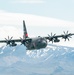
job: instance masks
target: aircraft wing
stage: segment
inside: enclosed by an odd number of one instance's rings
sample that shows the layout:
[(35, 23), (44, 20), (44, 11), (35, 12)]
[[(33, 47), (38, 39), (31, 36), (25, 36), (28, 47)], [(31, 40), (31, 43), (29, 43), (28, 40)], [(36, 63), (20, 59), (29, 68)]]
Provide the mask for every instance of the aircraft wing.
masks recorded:
[(0, 43), (4, 43), (8, 41), (13, 42), (13, 41), (17, 42), (21, 42), (21, 40), (19, 39), (14, 39), (12, 40), (0, 40)]
[(49, 39), (55, 38), (59, 38), (63, 37), (63, 35), (59, 35), (53, 36), (48, 35), (48, 36), (44, 38), (51, 40)]
[(11, 43), (14, 44), (16, 43), (14, 42), (21, 42), (23, 45), (27, 40), (29, 42), (33, 39), (27, 38), (28, 39), (24, 39), (20, 38), (22, 39), (10, 39), (0, 40), (0, 43), (7, 43), (7, 45)]
[(60, 38), (65, 39), (66, 42), (66, 38), (69, 42), (69, 38), (73, 38), (70, 36), (74, 35), (74, 34), (70, 33), (68, 35), (68, 31), (67, 33), (63, 32), (65, 33), (61, 35), (56, 35), (55, 33), (53, 36), (51, 32), (51, 36), (49, 35), (46, 37), (44, 37), (50, 41), (52, 41), (52, 43), (54, 42), (58, 42), (61, 41), (57, 38)]

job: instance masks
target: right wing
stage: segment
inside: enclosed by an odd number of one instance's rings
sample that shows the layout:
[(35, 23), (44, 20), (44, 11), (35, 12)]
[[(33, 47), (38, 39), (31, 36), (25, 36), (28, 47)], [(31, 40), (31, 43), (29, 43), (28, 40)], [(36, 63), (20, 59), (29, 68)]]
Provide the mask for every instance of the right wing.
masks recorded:
[(32, 39), (31, 38), (27, 38), (25, 39), (12, 39), (0, 40), (0, 43), (7, 43), (8, 44), (17, 42), (21, 42), (23, 45), (26, 41), (31, 42)]

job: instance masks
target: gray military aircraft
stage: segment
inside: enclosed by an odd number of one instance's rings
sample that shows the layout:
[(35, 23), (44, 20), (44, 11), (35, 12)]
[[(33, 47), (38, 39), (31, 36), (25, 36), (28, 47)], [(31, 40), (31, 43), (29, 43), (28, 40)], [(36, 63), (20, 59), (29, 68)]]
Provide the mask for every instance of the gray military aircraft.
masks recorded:
[(28, 37), (27, 29), (26, 28), (25, 22), (23, 19), (23, 29), (24, 35), (23, 33), (23, 38), (20, 37), (20, 39), (11, 39), (14, 37), (9, 38), (9, 35), (7, 39), (6, 37), (5, 40), (0, 40), (0, 43), (5, 43), (10, 46), (12, 46), (12, 47), (17, 45), (16, 42), (21, 42), (21, 44), (25, 45), (29, 51), (30, 50), (38, 49), (45, 48), (47, 45), (47, 41), (48, 39), (50, 43), (50, 40), (53, 44), (53, 42), (57, 43), (55, 42), (59, 42), (61, 41), (57, 38), (61, 38), (66, 40), (64, 41), (68, 40), (69, 42), (69, 38), (73, 38), (70, 36), (74, 35), (74, 34), (70, 33), (69, 34), (67, 30), (67, 32), (63, 32), (65, 33), (61, 35), (55, 35), (57, 34), (52, 35), (52, 32), (50, 36), (49, 34), (47, 37), (42, 37), (40, 36), (33, 38)]

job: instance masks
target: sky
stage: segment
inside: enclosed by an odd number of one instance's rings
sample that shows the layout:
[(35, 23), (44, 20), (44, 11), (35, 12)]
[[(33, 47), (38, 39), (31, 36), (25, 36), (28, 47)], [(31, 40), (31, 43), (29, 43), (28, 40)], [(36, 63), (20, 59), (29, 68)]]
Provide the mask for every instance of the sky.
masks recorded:
[(0, 10), (14, 13), (21, 13), (30, 14), (42, 16), (51, 17), (64, 20), (69, 21), (70, 21), (74, 22), (74, 0), (0, 0)]
[[(9, 37), (14, 36), (14, 38), (18, 38), (23, 35), (22, 30), (22, 26), (23, 22), (22, 24), (23, 18), (26, 22), (27, 27), (30, 37), (31, 35), (34, 36), (39, 36), (37, 35), (45, 36), (49, 36), (47, 35), (52, 33), (51, 32), (58, 34), (63, 34), (63, 30), (64, 31), (70, 30), (68, 31), (73, 33), (74, 31), (73, 27), (74, 29), (74, 0), (0, 0), (0, 35), (3, 35), (1, 36), (0, 37), (0, 39), (2, 39), (8, 36), (9, 35), (11, 36)], [(72, 39), (69, 43), (67, 40), (66, 44), (63, 40), (62, 45), (74, 46), (73, 45), (74, 39)], [(19, 35), (18, 33), (19, 31)]]

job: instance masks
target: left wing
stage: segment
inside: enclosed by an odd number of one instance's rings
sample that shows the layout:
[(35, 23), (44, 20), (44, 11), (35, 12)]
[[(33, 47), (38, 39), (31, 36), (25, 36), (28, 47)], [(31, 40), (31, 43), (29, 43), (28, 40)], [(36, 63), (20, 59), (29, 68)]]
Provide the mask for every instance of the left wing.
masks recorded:
[(44, 37), (50, 41), (52, 41), (53, 44), (53, 42), (57, 42), (61, 41), (57, 38), (61, 38), (66, 40), (64, 41), (68, 40), (69, 42), (69, 38), (73, 38), (70, 36), (74, 35), (74, 32), (73, 34), (71, 33), (68, 34), (68, 30), (66, 34), (64, 31), (64, 34), (60, 35), (59, 35), (54, 34), (53, 36), (51, 32), (51, 37), (49, 34), (48, 37)]

